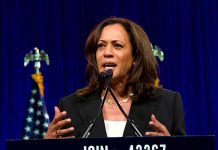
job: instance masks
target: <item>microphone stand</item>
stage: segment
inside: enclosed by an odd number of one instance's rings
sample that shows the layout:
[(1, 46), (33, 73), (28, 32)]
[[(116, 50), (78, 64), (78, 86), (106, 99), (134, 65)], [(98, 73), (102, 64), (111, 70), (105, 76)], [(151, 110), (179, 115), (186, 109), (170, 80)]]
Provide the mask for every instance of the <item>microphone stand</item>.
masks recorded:
[(90, 122), (87, 128), (82, 136), (82, 138), (88, 138), (90, 134), (90, 132), (94, 126), (96, 121), (100, 116), (101, 112), (102, 114), (102, 109), (105, 102), (106, 98), (107, 95), (109, 90), (110, 90), (109, 85), (110, 87), (110, 79), (109, 77), (106, 81), (106, 91), (104, 97), (102, 101), (99, 109), (98, 112), (97, 116), (92, 120)]
[(110, 88), (110, 80), (113, 74), (113, 72), (110, 68), (106, 73), (101, 73), (101, 75), (100, 75), (104, 81), (105, 79), (106, 81), (106, 91), (102, 101), (99, 109), (98, 112), (97, 116), (92, 120), (90, 122), (87, 128), (82, 136), (82, 138), (88, 138), (90, 134), (90, 132), (94, 126), (96, 121), (100, 116), (102, 112), (103, 106), (105, 102), (107, 94), (108, 94), (108, 90), (110, 92), (118, 107), (127, 120), (127, 121), (130, 125), (134, 131), (137, 137), (143, 137), (142, 133), (139, 130), (134, 123), (134, 121), (130, 119), (122, 108), (114, 94)]
[(125, 112), (119, 103), (117, 99), (111, 89), (109, 87), (109, 92), (110, 92), (118, 107), (127, 120), (127, 121), (130, 125), (134, 131), (137, 137), (143, 137), (143, 135), (136, 126), (133, 120), (130, 119)]

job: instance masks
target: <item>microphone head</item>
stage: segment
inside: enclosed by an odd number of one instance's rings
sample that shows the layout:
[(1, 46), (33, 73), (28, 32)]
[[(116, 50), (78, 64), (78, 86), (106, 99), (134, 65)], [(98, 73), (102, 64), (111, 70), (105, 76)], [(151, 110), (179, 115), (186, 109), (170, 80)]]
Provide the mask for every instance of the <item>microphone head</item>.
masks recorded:
[(106, 72), (100, 72), (99, 75), (101, 81), (105, 80), (106, 76)]
[(104, 81), (104, 80), (112, 78), (113, 74), (113, 70), (111, 69), (109, 69), (105, 72), (100, 72), (99, 74), (101, 82), (102, 81)]
[(108, 69), (106, 72), (107, 75), (109, 79), (112, 78), (113, 74), (113, 70), (112, 69)]

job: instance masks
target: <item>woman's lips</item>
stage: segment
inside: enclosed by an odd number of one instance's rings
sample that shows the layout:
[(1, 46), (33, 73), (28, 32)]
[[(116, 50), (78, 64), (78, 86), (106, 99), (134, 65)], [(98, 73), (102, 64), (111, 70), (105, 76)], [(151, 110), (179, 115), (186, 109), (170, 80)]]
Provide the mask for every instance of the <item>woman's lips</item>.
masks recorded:
[(106, 70), (110, 69), (114, 70), (117, 65), (115, 63), (111, 62), (104, 62), (106, 63), (102, 63), (104, 64), (102, 65), (105, 71)]
[(116, 68), (114, 67), (104, 67), (105, 70), (110, 70), (108, 69), (114, 70)]

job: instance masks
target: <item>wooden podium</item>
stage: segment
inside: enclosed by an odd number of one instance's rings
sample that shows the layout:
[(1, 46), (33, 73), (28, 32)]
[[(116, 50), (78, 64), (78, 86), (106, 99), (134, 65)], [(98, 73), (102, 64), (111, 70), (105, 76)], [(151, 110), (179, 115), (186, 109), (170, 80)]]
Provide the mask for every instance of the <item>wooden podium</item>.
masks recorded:
[(8, 140), (6, 143), (7, 150), (215, 150), (215, 136), (172, 136), (170, 137), (134, 137), (112, 138), (96, 138), (78, 139), (80, 138), (74, 139), (62, 139), (42, 140)]

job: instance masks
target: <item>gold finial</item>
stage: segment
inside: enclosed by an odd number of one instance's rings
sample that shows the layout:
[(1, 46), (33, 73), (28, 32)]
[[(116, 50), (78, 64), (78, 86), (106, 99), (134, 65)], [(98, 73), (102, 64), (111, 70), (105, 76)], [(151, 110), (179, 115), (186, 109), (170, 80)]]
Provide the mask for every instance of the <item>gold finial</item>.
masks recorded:
[(34, 49), (34, 54), (32, 50), (28, 53), (25, 55), (24, 60), (24, 65), (25, 67), (30, 63), (28, 62), (33, 61), (35, 62), (34, 65), (36, 73), (37, 73), (41, 72), (39, 70), (41, 66), (41, 63), (39, 63), (43, 60), (45, 61), (48, 66), (49, 64), (49, 58), (48, 54), (45, 53), (44, 50), (39, 51), (39, 50), (36, 46)]
[(158, 57), (160, 61), (163, 61), (164, 59), (164, 54), (162, 50), (156, 45), (153, 46), (151, 43), (152, 51), (155, 57)]

